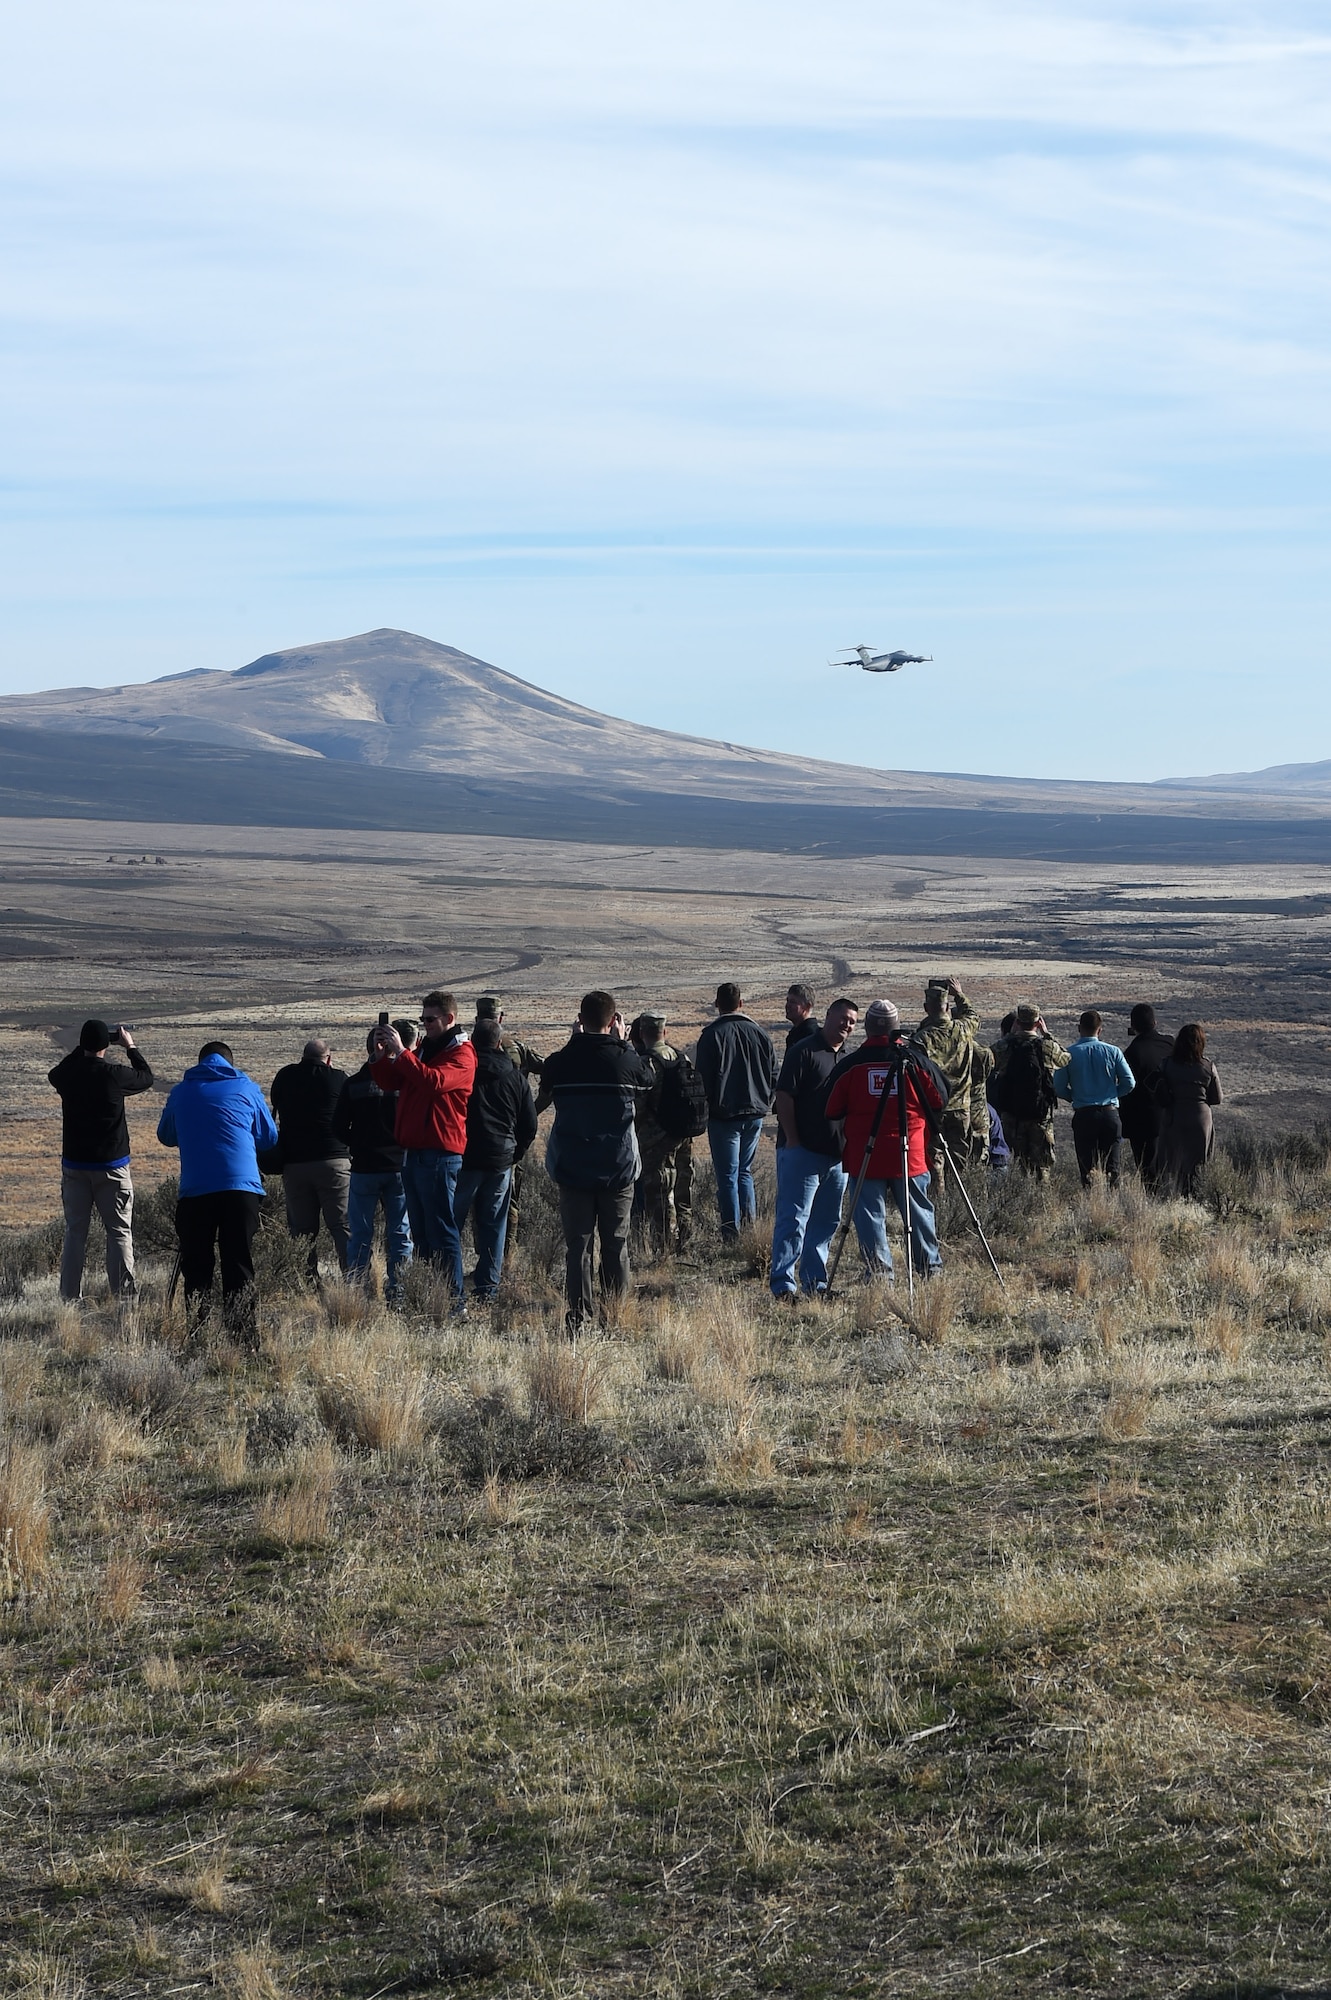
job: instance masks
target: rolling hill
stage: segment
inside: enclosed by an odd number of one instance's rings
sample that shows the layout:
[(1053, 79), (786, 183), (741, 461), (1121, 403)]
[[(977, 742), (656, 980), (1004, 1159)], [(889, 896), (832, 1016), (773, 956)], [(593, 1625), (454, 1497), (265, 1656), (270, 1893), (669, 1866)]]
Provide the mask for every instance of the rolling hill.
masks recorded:
[(144, 821), (504, 832), (538, 837), (853, 852), (924, 852), (1136, 858), (1331, 858), (1331, 818), (1315, 788), (1224, 779), (1137, 786), (886, 771), (809, 759), (651, 728), (589, 710), (460, 651), (409, 633), (387, 630), (268, 654), (234, 671), (196, 670), (141, 684), (66, 689), (0, 698), (0, 814)]

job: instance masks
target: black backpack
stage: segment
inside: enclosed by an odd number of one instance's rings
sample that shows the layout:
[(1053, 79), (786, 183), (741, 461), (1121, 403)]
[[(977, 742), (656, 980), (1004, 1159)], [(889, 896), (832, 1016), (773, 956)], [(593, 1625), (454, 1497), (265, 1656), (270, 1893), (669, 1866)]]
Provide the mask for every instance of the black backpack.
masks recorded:
[(1019, 1120), (1042, 1121), (1058, 1102), (1043, 1057), (1043, 1044), (1037, 1040), (1012, 1043), (1003, 1070), (993, 1078), (989, 1093), (1000, 1112)]
[(704, 1084), (695, 1066), (682, 1052), (674, 1061), (663, 1065), (656, 1113), (657, 1121), (668, 1136), (681, 1141), (699, 1136), (708, 1128), (708, 1105)]

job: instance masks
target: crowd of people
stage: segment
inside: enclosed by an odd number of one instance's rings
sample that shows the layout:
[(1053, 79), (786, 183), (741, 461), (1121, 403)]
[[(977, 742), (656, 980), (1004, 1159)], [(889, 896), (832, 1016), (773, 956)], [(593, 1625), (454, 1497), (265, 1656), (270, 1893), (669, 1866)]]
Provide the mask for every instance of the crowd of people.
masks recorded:
[[(209, 1041), (166, 1099), (156, 1137), (181, 1155), (176, 1227), (188, 1315), (206, 1312), (219, 1266), (225, 1322), (241, 1338), (255, 1337), (254, 1243), (268, 1176), (281, 1175), (289, 1234), (305, 1243), (308, 1276), (317, 1282), (320, 1223), (349, 1282), (366, 1283), (381, 1211), (388, 1301), (398, 1302), (413, 1257), (437, 1270), (459, 1316), (467, 1312), (464, 1238), (469, 1224), (475, 1258), (469, 1297), (484, 1304), (496, 1296), (540, 1115), (552, 1110), (543, 1167), (555, 1186), (564, 1241), (567, 1326), (575, 1332), (629, 1284), (633, 1238), (659, 1253), (687, 1250), (693, 1235), (693, 1144), (705, 1134), (714, 1168), (719, 1238), (733, 1243), (757, 1215), (753, 1167), (765, 1120), (776, 1113), (776, 1191), (769, 1288), (779, 1303), (824, 1292), (837, 1229), (854, 1228), (864, 1273), (890, 1283), (895, 1272), (886, 1224), (889, 1205), (901, 1216), (912, 1274), (925, 1278), (942, 1266), (935, 1202), (950, 1177), (1017, 1170), (1042, 1181), (1053, 1167), (1056, 1104), (1071, 1103), (1073, 1144), (1083, 1186), (1098, 1172), (1115, 1185), (1125, 1138), (1144, 1185), (1159, 1193), (1193, 1193), (1211, 1150), (1220, 1083), (1200, 1024), (1163, 1034), (1149, 1004), (1133, 1007), (1126, 1049), (1104, 1040), (1098, 1011), (1081, 1014), (1078, 1038), (1064, 1050), (1032, 1002), (1007, 1013), (991, 1045), (957, 980), (930, 980), (921, 1021), (908, 1030), (890, 1000), (872, 1000), (856, 1047), (859, 1005), (841, 995), (817, 1018), (813, 992), (799, 981), (787, 991), (785, 1051), (745, 1009), (739, 984), (723, 981), (692, 1057), (666, 1040), (667, 1014), (651, 1008), (628, 1022), (607, 990), (584, 994), (568, 1043), (544, 1059), (506, 1030), (498, 997), (482, 996), (466, 1029), (451, 993), (426, 994), (417, 1022), (381, 1016), (352, 1075), (334, 1066), (329, 1044), (317, 1038), (275, 1076), (267, 1099), (222, 1041)], [(136, 1295), (126, 1097), (151, 1087), (154, 1075), (128, 1029), (89, 1019), (74, 1050), (49, 1073), (63, 1109), (61, 1298), (79, 1301), (93, 1209), (103, 1219), (110, 1292), (123, 1303)], [(113, 1044), (127, 1052), (127, 1064), (106, 1059)]]

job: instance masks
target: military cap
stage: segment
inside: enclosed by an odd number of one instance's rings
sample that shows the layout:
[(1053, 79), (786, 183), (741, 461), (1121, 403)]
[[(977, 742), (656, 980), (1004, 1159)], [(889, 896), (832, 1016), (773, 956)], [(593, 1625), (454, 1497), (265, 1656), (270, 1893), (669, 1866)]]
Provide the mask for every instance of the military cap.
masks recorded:
[(642, 1010), (638, 1019), (645, 1021), (650, 1021), (662, 1026), (666, 1024), (668, 1017), (664, 1010), (650, 1008)]
[(476, 1001), (475, 1016), (476, 1020), (487, 1019), (497, 1019), (501, 1010), (499, 996), (491, 995), (483, 995)]
[(1017, 1005), (1016, 1012), (1016, 1018), (1017, 1024), (1026, 1027), (1034, 1027), (1039, 1018), (1039, 1009), (1034, 1003), (1024, 1002)]

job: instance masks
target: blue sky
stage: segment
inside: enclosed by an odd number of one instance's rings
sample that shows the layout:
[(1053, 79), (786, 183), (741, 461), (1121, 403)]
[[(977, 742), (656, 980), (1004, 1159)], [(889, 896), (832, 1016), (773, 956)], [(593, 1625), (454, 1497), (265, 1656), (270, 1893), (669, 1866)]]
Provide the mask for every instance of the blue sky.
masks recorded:
[[(455, 644), (588, 704), (668, 727), (875, 765), (1111, 778), (1225, 770), (1331, 755), (1328, 445), (1331, 441), (1331, 32), (1312, 6), (885, 5), (883, 0), (678, 0), (656, 11), (593, 0), (483, 8), (447, 0), (214, 0), (104, 7), (73, 1), (11, 20), (0, 92), (4, 254), (0, 271), (3, 692), (236, 665), (273, 648), (394, 624)], [(888, 679), (827, 672), (829, 654), (859, 640), (935, 654), (938, 665)]]

